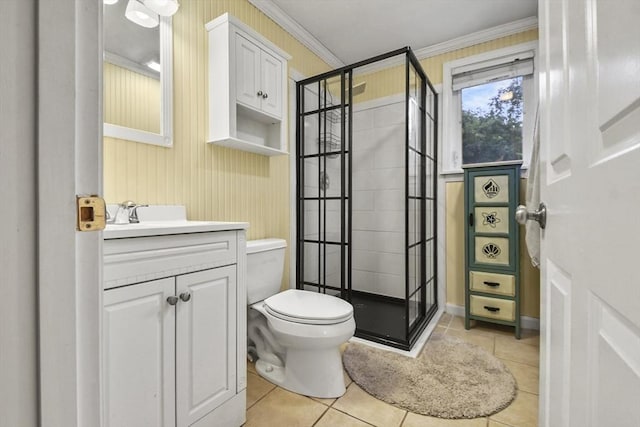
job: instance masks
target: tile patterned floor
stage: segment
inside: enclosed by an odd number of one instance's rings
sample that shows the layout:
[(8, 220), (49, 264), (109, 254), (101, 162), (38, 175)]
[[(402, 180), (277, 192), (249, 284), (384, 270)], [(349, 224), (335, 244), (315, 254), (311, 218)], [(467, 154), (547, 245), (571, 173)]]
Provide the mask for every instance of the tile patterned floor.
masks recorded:
[(482, 347), (502, 360), (512, 372), (518, 383), (518, 395), (509, 407), (489, 417), (464, 420), (447, 420), (411, 413), (376, 399), (365, 392), (346, 375), (347, 393), (338, 399), (315, 399), (295, 394), (275, 386), (258, 376), (253, 365), (249, 364), (247, 396), (247, 418), (246, 427), (364, 427), (368, 426), (391, 427), (537, 427), (538, 399), (538, 372), (539, 337), (537, 331), (523, 330), (521, 341), (513, 337), (513, 328), (479, 322), (469, 331), (464, 330), (463, 318), (444, 314), (437, 325), (436, 332), (452, 335)]

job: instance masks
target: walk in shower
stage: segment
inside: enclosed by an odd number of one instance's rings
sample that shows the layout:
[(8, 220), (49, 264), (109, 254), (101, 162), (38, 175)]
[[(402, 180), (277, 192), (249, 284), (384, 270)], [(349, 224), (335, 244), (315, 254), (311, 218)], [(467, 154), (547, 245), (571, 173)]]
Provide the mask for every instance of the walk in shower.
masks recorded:
[(297, 85), (296, 167), (297, 207), (296, 278), (297, 288), (337, 295), (353, 304), (356, 324), (356, 336), (406, 350), (410, 349), (437, 310), (436, 267), (436, 156), (437, 94), (410, 48), (404, 48), (300, 81)]

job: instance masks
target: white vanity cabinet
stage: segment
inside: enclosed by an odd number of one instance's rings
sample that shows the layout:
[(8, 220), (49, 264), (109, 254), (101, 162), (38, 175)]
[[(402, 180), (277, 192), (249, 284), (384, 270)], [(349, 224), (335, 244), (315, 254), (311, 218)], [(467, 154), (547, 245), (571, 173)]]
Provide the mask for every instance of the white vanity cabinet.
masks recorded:
[(110, 239), (105, 238), (104, 250), (103, 373), (103, 398), (106, 427), (150, 426), (157, 427), (230, 427), (243, 425), (245, 418), (246, 392), (246, 341), (245, 230), (222, 231)]
[(291, 57), (264, 37), (236, 18), (227, 13), (206, 24), (208, 33), (209, 71), (209, 133), (208, 142), (265, 155), (279, 155), (286, 154), (287, 126), (287, 62)]

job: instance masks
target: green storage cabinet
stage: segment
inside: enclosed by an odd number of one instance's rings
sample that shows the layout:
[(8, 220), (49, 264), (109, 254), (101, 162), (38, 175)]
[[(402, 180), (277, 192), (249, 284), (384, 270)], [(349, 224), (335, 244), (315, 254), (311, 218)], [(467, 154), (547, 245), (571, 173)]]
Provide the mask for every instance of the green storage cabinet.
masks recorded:
[(521, 162), (507, 162), (494, 165), (470, 165), (464, 168), (465, 210), (466, 225), (465, 230), (466, 247), (465, 254), (465, 328), (469, 330), (472, 319), (514, 326), (516, 338), (520, 339), (520, 283), (519, 260), (519, 227), (515, 219), (515, 210), (519, 200), (519, 182)]

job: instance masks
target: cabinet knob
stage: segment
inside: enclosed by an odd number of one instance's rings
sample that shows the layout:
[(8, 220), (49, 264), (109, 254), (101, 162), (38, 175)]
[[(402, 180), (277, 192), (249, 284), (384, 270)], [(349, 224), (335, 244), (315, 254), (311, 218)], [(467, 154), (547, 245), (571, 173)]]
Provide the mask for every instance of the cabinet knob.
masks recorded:
[(186, 302), (190, 300), (191, 298), (191, 294), (188, 292), (183, 292), (185, 293), (181, 293), (179, 297), (183, 302)]
[(167, 297), (167, 302), (172, 306), (177, 304), (178, 300), (179, 300), (177, 296), (171, 296)]
[(262, 96), (263, 99), (267, 99), (268, 98), (268, 94), (266, 93), (265, 92)]
[(258, 91), (257, 94), (258, 98), (259, 97), (263, 96), (263, 92), (262, 91)]

